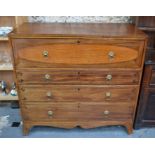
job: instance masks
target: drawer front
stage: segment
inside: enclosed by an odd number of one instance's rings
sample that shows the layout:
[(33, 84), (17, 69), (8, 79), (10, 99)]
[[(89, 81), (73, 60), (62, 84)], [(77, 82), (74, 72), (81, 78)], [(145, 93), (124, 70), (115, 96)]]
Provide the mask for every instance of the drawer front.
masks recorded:
[(34, 102), (31, 102), (31, 104), (24, 104), (23, 110), (24, 112), (24, 116), (23, 116), (25, 120), (34, 121), (39, 121), (44, 120), (42, 121), (62, 120), (88, 120), (120, 120), (131, 119), (133, 112), (133, 107), (131, 106), (126, 106), (121, 104), (123, 103), (118, 103), (117, 106), (115, 105), (110, 104), (106, 105), (102, 103), (71, 103), (73, 102), (67, 103), (60, 103), (50, 104), (39, 102), (40, 103), (36, 106)]
[(92, 119), (90, 120), (95, 119), (112, 120), (116, 120), (120, 119), (121, 120), (126, 119), (130, 119), (132, 118), (133, 110), (133, 106), (130, 105), (130, 106), (126, 104), (126, 105), (119, 102), (119, 103), (116, 104), (118, 105), (110, 104), (104, 105), (101, 103), (94, 103), (96, 104), (88, 103), (82, 103), (81, 102), (79, 111), (80, 113), (80, 118), (83, 119)]
[(144, 69), (143, 80), (143, 85), (145, 85), (147, 87), (155, 87), (155, 65), (145, 65)]
[(144, 31), (148, 36), (147, 51), (146, 50), (145, 63), (148, 64), (155, 64), (155, 32), (151, 31)]
[[(142, 56), (144, 43), (143, 41), (139, 42), (133, 41), (131, 44), (131, 41), (122, 43), (122, 41), (118, 42), (111, 42), (111, 41), (103, 43), (98, 44), (92, 41), (92, 44), (84, 43), (76, 43), (69, 44), (65, 43), (53, 43), (47, 39), (44, 39), (43, 42), (39, 41), (40, 40), (34, 41), (33, 39), (31, 44), (31, 39), (26, 39), (28, 40), (24, 40), (23, 39), (24, 43), (22, 48), (22, 40), (20, 40), (20, 45), (19, 47), (18, 40), (14, 40), (14, 44), (13, 42), (14, 47), (16, 60), (16, 64), (17, 68), (24, 67), (45, 67), (49, 66), (52, 67), (56, 66), (60, 66), (64, 67), (64, 65), (66, 66), (89, 65), (101, 65), (107, 67), (137, 67), (141, 66)], [(61, 42), (61, 38), (59, 41), (58, 40), (56, 41)]]
[(45, 86), (38, 86), (32, 85), (34, 86), (23, 86), (20, 88), (21, 92), (21, 99), (27, 101), (86, 101), (84, 102), (89, 101), (98, 101), (112, 101), (110, 102), (117, 101), (131, 101), (136, 100), (136, 96), (138, 95), (138, 87), (136, 86), (128, 86), (124, 87), (118, 86), (96, 86), (90, 85), (92, 86), (82, 85), (63, 85), (55, 86), (57, 85)]
[(43, 70), (39, 69), (41, 70), (25, 70), (25, 72), (18, 70), (17, 73), (18, 80), (20, 83), (27, 84), (35, 84), (39, 83), (48, 84), (48, 83), (55, 84), (98, 84), (104, 84), (109, 85), (113, 84), (122, 85), (139, 84), (140, 74), (138, 71), (128, 71), (100, 70), (89, 70), (91, 69), (83, 70), (70, 70), (64, 69), (60, 70), (56, 69), (50, 70)]
[(151, 86), (155, 86), (155, 68), (153, 68), (151, 74), (150, 84)]
[(137, 118), (137, 124), (140, 120), (141, 123), (145, 123), (149, 125), (149, 124), (152, 125), (150, 124), (154, 125), (155, 117), (155, 88), (142, 88), (142, 90), (140, 96), (138, 111)]
[(143, 104), (144, 108), (143, 117), (144, 120), (148, 120), (152, 121), (150, 120), (155, 120), (155, 89), (144, 89), (144, 94), (145, 96), (143, 98)]
[(72, 83), (70, 84), (74, 83), (77, 83), (78, 81), (78, 72), (73, 70), (72, 71), (58, 70), (54, 69), (56, 70), (47, 70), (49, 69), (44, 70), (40, 70), (34, 69), (36, 70), (31, 69), (33, 70), (25, 70), (24, 72), (19, 70), (17, 72), (17, 76), (19, 83), (30, 84), (34, 84), (41, 83), (45, 84), (54, 83)]
[(147, 49), (145, 57), (145, 64), (155, 64), (155, 48), (151, 48), (153, 49)]
[(150, 49), (155, 49), (155, 32), (153, 31), (144, 31), (148, 36), (148, 40), (147, 47)]
[(55, 104), (48, 103), (48, 104), (44, 102), (39, 102), (39, 104), (37, 106), (31, 102), (31, 104), (24, 104), (23, 108), (22, 109), (24, 116), (23, 116), (25, 120), (36, 121), (34, 120), (38, 121), (45, 120), (43, 121), (58, 120), (68, 120), (77, 119), (78, 117), (78, 104), (76, 103), (53, 103)]

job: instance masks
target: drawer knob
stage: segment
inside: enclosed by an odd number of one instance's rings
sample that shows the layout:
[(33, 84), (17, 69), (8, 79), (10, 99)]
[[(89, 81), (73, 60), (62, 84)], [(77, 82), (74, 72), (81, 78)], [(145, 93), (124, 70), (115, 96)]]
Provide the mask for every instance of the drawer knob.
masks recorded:
[(115, 53), (112, 51), (111, 50), (108, 54), (109, 58), (111, 59), (115, 57)]
[(49, 74), (45, 74), (45, 79), (48, 80), (50, 79), (50, 75)]
[(110, 81), (111, 79), (112, 81), (112, 76), (113, 75), (109, 74), (106, 76), (106, 80)]
[(44, 57), (48, 57), (48, 51), (43, 51), (43, 55)]
[(111, 92), (106, 92), (105, 95), (108, 99), (109, 98), (111, 97)]
[(48, 92), (46, 93), (47, 97), (51, 97), (52, 95), (52, 93), (50, 92)]
[(48, 116), (52, 116), (53, 115), (53, 111), (48, 111)]
[(104, 113), (104, 115), (108, 115), (110, 112), (107, 110), (105, 110)]

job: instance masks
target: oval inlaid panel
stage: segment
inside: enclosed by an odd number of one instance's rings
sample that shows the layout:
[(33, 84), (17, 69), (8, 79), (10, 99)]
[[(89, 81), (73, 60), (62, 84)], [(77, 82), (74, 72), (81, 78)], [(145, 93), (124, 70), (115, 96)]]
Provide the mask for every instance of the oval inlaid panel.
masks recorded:
[[(104, 45), (95, 45), (67, 44), (56, 44), (54, 45), (42, 45), (30, 47), (22, 49), (18, 52), (20, 58), (23, 59), (30, 61), (47, 63), (58, 64), (85, 64), (103, 64), (114, 63), (125, 62), (135, 60), (138, 56), (138, 51), (135, 50), (130, 48), (118, 46)], [(43, 51), (48, 51), (47, 56), (43, 56)]]

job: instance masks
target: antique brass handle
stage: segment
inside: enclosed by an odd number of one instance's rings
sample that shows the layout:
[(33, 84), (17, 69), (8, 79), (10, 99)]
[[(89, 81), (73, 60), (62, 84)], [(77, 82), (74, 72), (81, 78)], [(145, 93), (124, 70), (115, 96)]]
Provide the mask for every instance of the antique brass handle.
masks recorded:
[(44, 57), (48, 57), (48, 51), (43, 51), (43, 55)]
[(106, 92), (105, 95), (108, 99), (109, 98), (111, 97), (111, 92)]
[(48, 111), (48, 116), (52, 116), (53, 115), (53, 111)]
[(115, 53), (112, 51), (111, 50), (108, 54), (109, 58), (111, 59), (115, 57)]
[(48, 92), (46, 93), (47, 97), (51, 97), (52, 95), (52, 93), (50, 92)]
[(104, 115), (108, 115), (110, 112), (107, 110), (105, 110), (104, 113)]
[(113, 75), (109, 74), (106, 76), (106, 80), (110, 81), (111, 79), (112, 81), (112, 76)]
[(50, 75), (49, 74), (45, 74), (45, 79), (48, 80), (50, 79)]

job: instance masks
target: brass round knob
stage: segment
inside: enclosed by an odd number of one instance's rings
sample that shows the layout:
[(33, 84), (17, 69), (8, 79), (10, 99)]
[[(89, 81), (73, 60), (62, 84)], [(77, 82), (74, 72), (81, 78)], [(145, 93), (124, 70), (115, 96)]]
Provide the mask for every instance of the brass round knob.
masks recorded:
[(53, 115), (53, 111), (48, 111), (48, 116), (52, 116)]
[(50, 79), (50, 75), (49, 74), (45, 74), (45, 79), (48, 80)]
[(109, 51), (108, 55), (110, 59), (115, 57), (115, 53), (113, 51)]
[(106, 80), (110, 80), (108, 81), (112, 80), (112, 76), (113, 75), (109, 74), (106, 76)]
[(52, 95), (52, 93), (51, 92), (47, 92), (46, 95), (47, 97), (51, 97)]
[(105, 95), (106, 97), (110, 98), (111, 96), (111, 92), (106, 92)]
[(44, 57), (48, 57), (48, 51), (43, 51), (43, 55)]
[(105, 110), (104, 113), (104, 115), (108, 115), (110, 112), (107, 110)]

